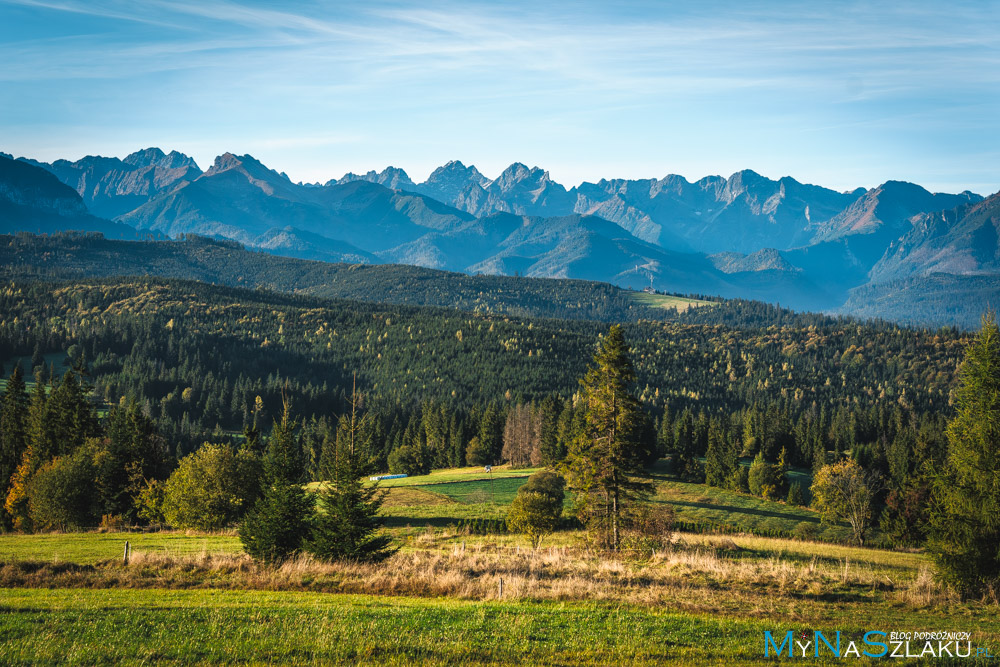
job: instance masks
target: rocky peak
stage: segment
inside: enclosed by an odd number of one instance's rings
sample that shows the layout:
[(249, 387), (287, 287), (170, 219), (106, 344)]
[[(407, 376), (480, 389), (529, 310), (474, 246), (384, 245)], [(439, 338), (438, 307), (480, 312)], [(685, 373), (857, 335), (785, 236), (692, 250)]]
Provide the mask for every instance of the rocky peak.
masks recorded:
[(189, 167), (198, 168), (196, 162), (188, 156), (177, 151), (171, 151), (168, 155), (156, 147), (150, 147), (133, 153), (125, 157), (122, 162), (130, 166), (141, 167), (153, 166), (169, 169), (175, 169)]

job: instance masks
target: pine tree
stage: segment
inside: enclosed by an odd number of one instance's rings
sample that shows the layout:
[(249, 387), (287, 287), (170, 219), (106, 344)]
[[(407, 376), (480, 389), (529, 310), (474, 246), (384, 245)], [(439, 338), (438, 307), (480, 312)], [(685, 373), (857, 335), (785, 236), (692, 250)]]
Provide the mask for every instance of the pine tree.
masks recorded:
[(739, 464), (734, 449), (730, 445), (725, 435), (717, 421), (713, 419), (710, 423), (708, 435), (708, 444), (705, 465), (706, 484), (721, 488), (727, 487)]
[(571, 443), (564, 469), (568, 488), (575, 492), (578, 516), (591, 528), (599, 532), (612, 549), (618, 549), (622, 516), (631, 503), (648, 496), (652, 485), (638, 478), (644, 476), (639, 443), (640, 409), (638, 399), (630, 392), (635, 376), (627, 345), (620, 326), (614, 324), (603, 339), (594, 358), (594, 362), (582, 380), (582, 401), (586, 407), (584, 431)]
[(787, 504), (795, 506), (805, 506), (804, 494), (800, 482), (793, 482), (790, 487), (786, 499)]
[[(29, 400), (20, 363), (14, 367), (8, 380), (0, 414), (0, 499), (6, 499), (11, 485), (11, 481), (27, 449)], [(0, 510), (0, 525), (8, 529), (12, 524), (11, 516), (4, 510)]]
[(295, 433), (296, 422), (291, 418), (289, 402), (285, 399), (281, 422), (275, 424), (269, 441), (264, 459), (264, 487), (262, 496), (241, 523), (239, 533), (244, 550), (254, 559), (271, 563), (279, 563), (299, 552), (307, 535), (313, 502), (302, 486), (303, 470), (301, 453)]
[(325, 444), (334, 450), (324, 458), (330, 465), (328, 480), (318, 492), (318, 511), (313, 519), (311, 536), (305, 543), (305, 549), (322, 560), (333, 561), (380, 562), (395, 553), (396, 549), (391, 547), (391, 537), (379, 533), (383, 523), (379, 515), (386, 493), (376, 485), (365, 486), (362, 477), (373, 470), (372, 420), (370, 414), (358, 415), (359, 403), (356, 392), (352, 392), (351, 413), (340, 418), (336, 440)]
[(165, 478), (166, 443), (159, 434), (155, 423), (144, 412), (136, 401), (130, 400), (123, 405), (113, 406), (108, 415), (102, 449), (96, 457), (96, 482), (100, 492), (102, 514), (118, 515), (130, 520), (137, 518), (136, 498), (148, 480)]
[(32, 476), (45, 461), (39, 453), (39, 444), (45, 436), (48, 400), (45, 385), (41, 379), (42, 373), (37, 373), (28, 408), (26, 445), (16, 469), (10, 480), (10, 485), (4, 503), (5, 510), (15, 529), (25, 531), (31, 530), (31, 522), (28, 505), (28, 484)]
[(980, 331), (967, 350), (960, 372), (960, 383), (954, 395), (956, 414), (947, 427), (948, 446), (947, 456), (934, 482), (929, 545), (942, 578), (966, 596), (980, 594), (990, 590), (996, 594), (1000, 585), (1000, 450), (1000, 333), (993, 314), (989, 313), (984, 317)]

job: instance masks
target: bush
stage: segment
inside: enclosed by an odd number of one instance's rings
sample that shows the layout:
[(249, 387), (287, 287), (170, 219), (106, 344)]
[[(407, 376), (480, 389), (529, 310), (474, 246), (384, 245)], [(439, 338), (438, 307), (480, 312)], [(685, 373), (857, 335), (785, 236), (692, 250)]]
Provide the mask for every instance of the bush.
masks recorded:
[(643, 504), (634, 510), (629, 518), (625, 536), (622, 543), (622, 548), (642, 556), (650, 557), (655, 552), (669, 548), (673, 534), (673, 530), (675, 519), (675, 511), (672, 505), (663, 505)]
[(817, 524), (810, 522), (800, 522), (795, 527), (792, 532), (795, 537), (806, 540), (815, 540), (819, 535), (821, 531)]
[(518, 491), (508, 510), (507, 524), (510, 531), (523, 533), (527, 535), (533, 547), (537, 547), (543, 537), (555, 531), (560, 526), (564, 496), (564, 479), (559, 475), (545, 470), (531, 476), (528, 480)]
[(519, 491), (541, 493), (550, 497), (561, 505), (565, 496), (565, 481), (563, 477), (556, 473), (548, 471), (540, 471), (530, 476), (526, 482), (519, 489)]
[(537, 547), (544, 536), (553, 532), (559, 527), (562, 508), (561, 502), (557, 505), (549, 495), (531, 491), (523, 493), (519, 492), (512, 502), (508, 510), (507, 521), (508, 529), (512, 532), (519, 532), (527, 535), (533, 547)]
[(163, 513), (164, 495), (165, 483), (155, 479), (146, 482), (140, 490), (136, 500), (137, 514), (139, 518), (153, 524), (158, 524), (166, 522)]
[(426, 450), (419, 445), (410, 445), (399, 446), (389, 454), (388, 459), (389, 470), (392, 474), (425, 475), (431, 472), (431, 458)]
[(255, 455), (245, 450), (236, 451), (232, 446), (206, 443), (197, 451), (183, 458), (178, 467), (165, 483), (162, 502), (162, 515), (170, 525), (180, 528), (192, 528), (202, 530), (217, 530), (233, 524), (242, 517), (259, 495), (260, 465)]
[(28, 483), (27, 490), (29, 514), (35, 528), (42, 529), (63, 529), (95, 526), (98, 520), (97, 511), (99, 500), (94, 482), (95, 472), (92, 448), (85, 446), (71, 454), (55, 458), (40, 468)]
[(770, 500), (776, 499), (785, 495), (787, 482), (783, 470), (777, 465), (768, 463), (764, 458), (762, 453), (758, 453), (750, 467), (748, 478), (750, 492), (755, 495)]

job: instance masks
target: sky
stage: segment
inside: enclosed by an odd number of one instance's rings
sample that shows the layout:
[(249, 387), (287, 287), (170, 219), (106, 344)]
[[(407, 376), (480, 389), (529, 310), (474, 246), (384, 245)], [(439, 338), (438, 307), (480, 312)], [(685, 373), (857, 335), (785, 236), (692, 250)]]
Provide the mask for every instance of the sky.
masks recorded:
[(1000, 2), (615, 2), (395, 2), (269, 2), (46, 0), (0, 0), (0, 151), (47, 161), (90, 155), (120, 156), (150, 146), (185, 152), (206, 169), (221, 152), (248, 153), (297, 181), (317, 182), (393, 164), (420, 182), (437, 166), (458, 158), (492, 178), (514, 161), (544, 168), (567, 187), (604, 178), (648, 178), (677, 173), (691, 180), (750, 168), (772, 178), (787, 176), (841, 190), (873, 186), (891, 179), (916, 182), (934, 191), (994, 193), (1000, 185)]

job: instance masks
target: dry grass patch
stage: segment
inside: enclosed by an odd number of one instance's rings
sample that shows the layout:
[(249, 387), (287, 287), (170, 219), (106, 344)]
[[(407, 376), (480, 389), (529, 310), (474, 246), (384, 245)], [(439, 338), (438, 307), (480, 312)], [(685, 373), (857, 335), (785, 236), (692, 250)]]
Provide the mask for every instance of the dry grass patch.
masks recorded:
[(705, 539), (701, 544), (680, 539), (668, 548), (648, 556), (599, 553), (575, 547), (559, 546), (532, 550), (501, 541), (453, 542), (446, 548), (433, 528), (415, 536), (412, 546), (381, 565), (319, 562), (305, 555), (274, 568), (258, 564), (245, 555), (211, 554), (172, 556), (150, 552), (138, 552), (127, 567), (117, 560), (88, 565), (28, 562), (0, 564), (0, 587), (154, 588), (200, 588), (317, 591), (337, 593), (489, 600), (500, 596), (499, 580), (503, 579), (503, 599), (622, 602), (696, 612), (749, 614), (756, 616), (822, 617), (833, 607), (884, 603), (906, 609), (944, 608), (957, 600), (934, 581), (927, 569), (904, 572), (875, 563), (814, 557), (807, 560), (752, 554), (737, 538)]
[(386, 489), (387, 493), (384, 507), (391, 507), (434, 506), (456, 504), (456, 501), (441, 494), (414, 487), (391, 487)]

